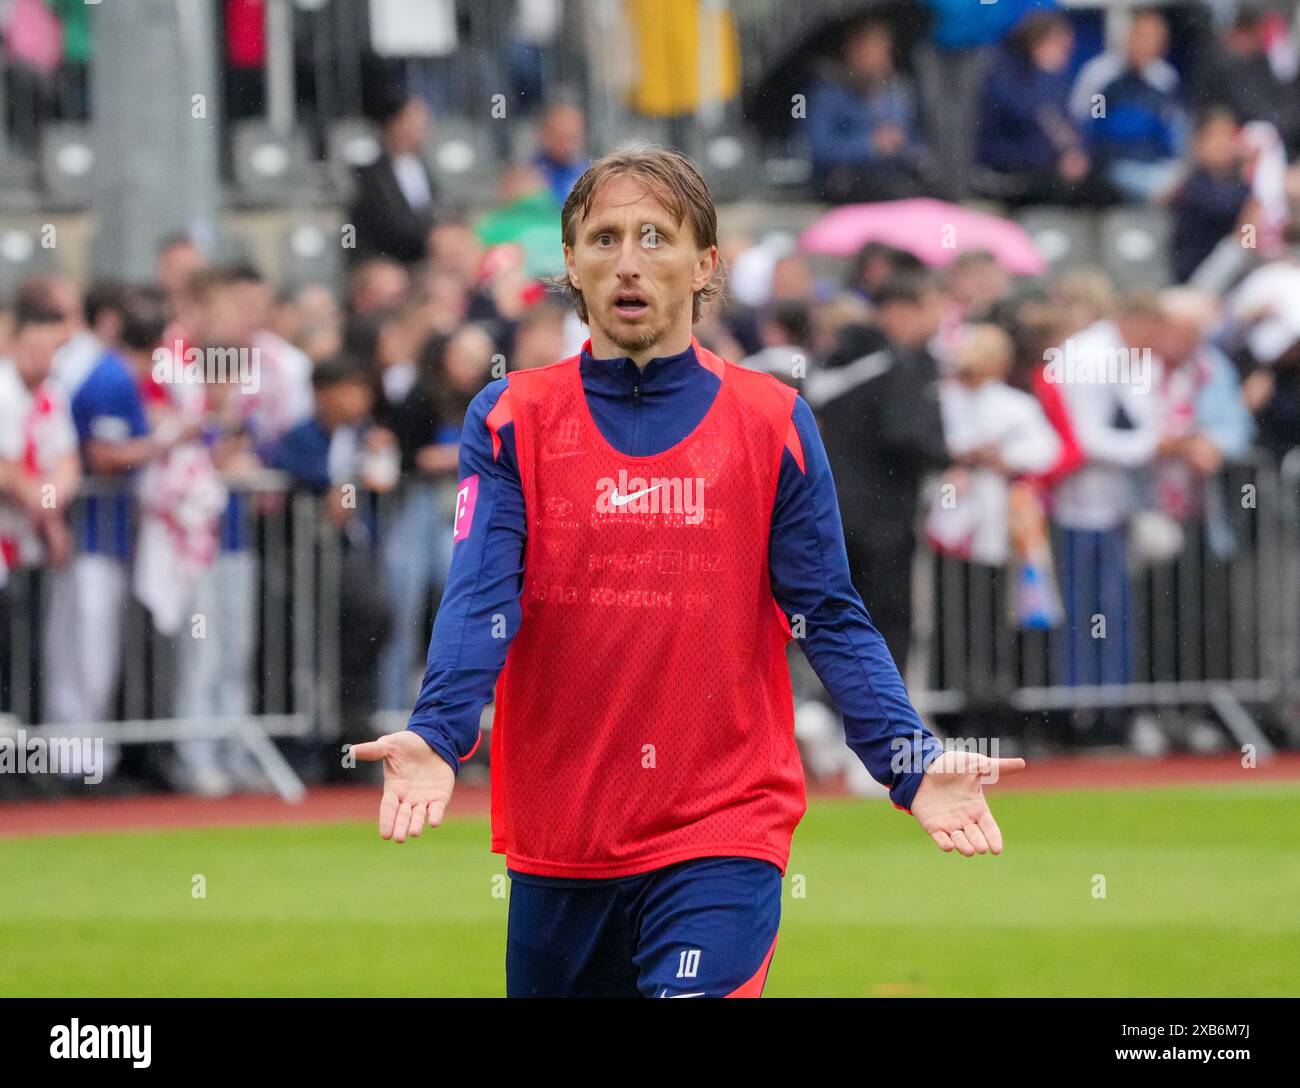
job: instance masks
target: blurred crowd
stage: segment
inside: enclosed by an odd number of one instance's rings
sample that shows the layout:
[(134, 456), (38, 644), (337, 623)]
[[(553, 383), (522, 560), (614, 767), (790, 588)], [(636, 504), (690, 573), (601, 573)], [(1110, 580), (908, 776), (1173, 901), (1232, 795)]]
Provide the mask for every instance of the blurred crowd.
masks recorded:
[[(833, 4), (805, 19), (802, 42), (770, 42), (764, 5), (719, 12), (697, 0), (650, 4), (627, 0), (608, 46), (610, 63), (628, 69), (619, 90), (628, 117), (663, 121), (674, 142), (682, 143), (706, 101), (695, 74), (705, 56), (700, 29), (717, 21), (716, 103), (765, 138), (779, 132), (786, 144), (763, 147), (810, 163), (806, 195), (835, 203), (928, 194), (951, 199), (982, 197), (1009, 205), (1152, 203), (1168, 208), (1175, 222), (1173, 261), (1178, 282), (1187, 280), (1223, 236), (1250, 221), (1272, 242), (1300, 188), (1294, 157), (1300, 149), (1300, 40), (1294, 0), (1219, 0), (1127, 8), (1120, 37), (1108, 43), (1102, 5), (1064, 7), (1055, 0), (913, 0), (899, 4)], [(294, 7), (291, 57), (299, 123), (323, 156), (331, 123), (363, 112), (381, 122), (392, 116), (386, 88), (398, 71), (438, 116), (482, 122), (474, 103), (504, 98), (513, 117), (536, 119), (559, 92), (582, 108), (597, 66), (571, 38), (577, 15), (560, 0), (426, 0), (374, 0), (342, 7), (327, 26), (311, 4)], [(81, 0), (0, 0), (9, 144), (35, 156), (43, 122), (93, 117), (88, 76), (94, 41), (94, 21)], [(224, 0), (218, 22), (225, 120), (265, 116), (269, 58), (265, 0)], [(548, 139), (558, 150), (546, 178), (553, 192), (576, 169), (575, 121), (548, 119)], [(497, 141), (507, 147), (509, 125), (488, 125)], [(778, 94), (771, 75), (785, 68), (792, 74)], [(546, 74), (561, 67), (567, 74), (552, 87)]]
[[(937, 269), (906, 250), (871, 241), (838, 270), (779, 231), (725, 232), (720, 242), (731, 288), (695, 330), (706, 348), (796, 386), (816, 412), (835, 475), (853, 579), (903, 671), (914, 641), (912, 561), (919, 543), (970, 568), (1003, 573), (1014, 582), (1012, 626), (1062, 632), (1050, 679), (1060, 685), (1124, 684), (1133, 680), (1132, 565), (1229, 560), (1237, 546), (1224, 466), (1264, 457), (1276, 465), (1300, 440), (1300, 228), (1297, 217), (1295, 61), (1274, 17), (1243, 5), (1223, 14), (1218, 47), (1189, 75), (1168, 62), (1169, 25), (1160, 10), (1136, 10), (1124, 50), (1099, 54), (1075, 73), (1072, 24), (1051, 5), (1006, 0), (982, 5), (931, 0), (938, 19), (905, 76), (889, 23), (862, 23), (810, 91), (807, 136), (817, 194), (828, 203), (930, 193), (1019, 203), (1161, 201), (1172, 210), (1175, 284), (1125, 292), (1092, 267), (1020, 278), (989, 250), (963, 250)], [(263, 539), (249, 530), (249, 511), (272, 511), (283, 479), (296, 500), (315, 503), (340, 540), (339, 641), (345, 739), (369, 736), (372, 710), (407, 711), (419, 687), (429, 624), (450, 560), (459, 435), (470, 400), (490, 379), (576, 354), (586, 334), (563, 290), (558, 209), (589, 159), (583, 112), (558, 104), (541, 114), (535, 149), (501, 174), (494, 208), (479, 217), (446, 203), (426, 162), (433, 118), (425, 97), (388, 85), (371, 97), (384, 152), (358, 171), (346, 284), (272, 282), (249, 260), (216, 260), (185, 234), (164, 239), (149, 283), (77, 282), (60, 273), (31, 276), (0, 307), (0, 580), (33, 574), (49, 584), (39, 661), (41, 719), (52, 732), (115, 718), (121, 673), (123, 609), (132, 594), (178, 648), (176, 718), (239, 717), (252, 713)], [(261, 781), (243, 745), (197, 735), (176, 746), (176, 781), (213, 797)], [(0, 588), (0, 678), (13, 676), (12, 594)], [(196, 617), (220, 636), (185, 635)], [(927, 121), (926, 100), (952, 107)]]
[[(1274, 247), (1300, 192), (1300, 89), (1296, 36), (1281, 10), (1241, 4), (1194, 52), (1185, 40), (1178, 67), (1171, 60), (1171, 18), (1190, 9), (1177, 7), (1134, 7), (1122, 45), (1085, 57), (1070, 15), (1041, 0), (1017, 0), (981, 5), (931, 0), (936, 16), (929, 37), (917, 45), (909, 73), (901, 66), (893, 23), (867, 22), (846, 36), (839, 59), (824, 65), (808, 99), (807, 134), (813, 186), (820, 199), (836, 202), (890, 199), (919, 195), (996, 200), (1006, 206), (1152, 204), (1167, 208), (1172, 222), (1171, 267), (1177, 283), (1192, 279), (1221, 242), (1249, 222), (1263, 235), (1255, 244)], [(1223, 286), (1227, 254), (1204, 272), (1214, 289)]]
[[(0, 569), (43, 568), (51, 578), (43, 663), (43, 719), (68, 726), (112, 719), (121, 655), (121, 611), (128, 591), (148, 605), (156, 628), (174, 636), (200, 615), (221, 637), (181, 638), (177, 717), (248, 714), (258, 601), (257, 542), (247, 532), (247, 486), (264, 467), (286, 472), (294, 490), (315, 497), (347, 546), (340, 595), (345, 708), (362, 735), (372, 708), (407, 709), (418, 687), (430, 609), (448, 569), (459, 431), (474, 393), (506, 370), (548, 364), (576, 351), (585, 334), (568, 302), (525, 273), (518, 247), (487, 246), (467, 224), (445, 220), (429, 231), (428, 256), (408, 266), (384, 256), (359, 259), (341, 299), (318, 283), (277, 290), (250, 263), (211, 264), (187, 237), (166, 240), (151, 284), (92, 283), (84, 293), (63, 275), (33, 276), (0, 313)], [(696, 329), (710, 349), (796, 385), (817, 412), (834, 471), (855, 583), (901, 667), (906, 668), (913, 624), (910, 579), (919, 526), (934, 549), (966, 563), (1034, 575), (1015, 618), (1022, 627), (1066, 625), (1057, 684), (1123, 683), (1130, 679), (1125, 550), (1165, 563), (1202, 535), (1227, 555), (1232, 546), (1217, 479), (1226, 460), (1283, 455), (1300, 441), (1300, 251), (1258, 267), (1221, 300), (1184, 286), (1120, 295), (1101, 272), (1078, 268), (1045, 281), (1014, 278), (988, 252), (965, 252), (940, 273), (903, 251), (868, 243), (840, 281), (815, 274), (805, 255), (734, 234), (723, 239), (734, 290)], [(198, 790), (223, 792), (255, 772), (213, 740), (182, 743), (182, 779)], [(1089, 636), (1093, 615), (1108, 616), (1109, 638)], [(1045, 553), (1048, 517), (1065, 544)], [(388, 495), (382, 517), (360, 497)], [(89, 497), (71, 520), (77, 486)]]
[[(783, 135), (784, 145), (764, 148), (808, 162), (807, 197), (837, 203), (931, 195), (951, 199), (984, 198), (1006, 206), (1158, 204), (1171, 218), (1170, 265), (1174, 279), (1219, 292), (1240, 268), (1239, 229), (1252, 227), (1251, 246), (1273, 251), (1300, 192), (1300, 41), (1291, 0), (1234, 0), (1131, 8), (1122, 39), (1107, 47), (1097, 9), (1065, 10), (1054, 0), (1000, 0), (995, 4), (924, 0), (833, 23), (830, 37), (810, 35), (807, 55), (794, 57), (789, 95), (752, 95), (742, 123)], [(365, 210), (403, 202), (418, 212), (439, 202), (416, 162), (430, 150), (419, 142), (423, 120), (400, 110), (389, 89), (398, 71), (438, 116), (473, 117), (468, 100), (483, 92), (439, 65), (462, 52), (476, 67), (496, 71), (513, 116), (535, 118), (542, 150), (528, 172), (510, 168), (498, 194), (510, 210), (499, 229), (516, 233), (545, 218), (584, 165), (583, 79), (568, 79), (560, 90), (575, 107), (545, 111), (555, 97), (541, 79), (547, 50), (564, 48), (563, 7), (548, 0), (497, 3), (489, 14), (500, 23), (492, 48), (474, 37), (483, 12), (473, 18), (450, 0), (434, 0), (439, 16), (382, 0), (351, 12), (349, 30), (295, 34), (293, 55), (300, 119), (320, 155), (327, 141), (321, 80), (344, 62), (333, 52), (354, 47), (355, 78), (327, 95), (338, 111), (346, 100), (384, 128), (387, 141), (407, 148), (395, 174), (379, 163), (363, 180), (358, 228), (370, 224)], [(41, 123), (53, 119), (86, 120), (93, 24), (84, 4), (59, 0), (0, 0), (9, 144), (35, 156)], [(698, 0), (677, 0), (671, 5), (628, 4), (622, 30), (634, 43), (625, 103), (632, 116), (661, 120), (683, 138), (701, 104), (700, 91), (662, 62), (676, 54), (689, 72), (698, 67)], [(268, 49), (263, 0), (229, 0), (221, 7), (223, 118), (260, 117), (266, 110)], [(724, 19), (720, 100), (735, 104), (744, 85), (761, 87), (780, 54)], [(413, 218), (381, 240), (382, 252), (410, 261), (421, 251), (424, 225)], [(529, 248), (530, 262), (555, 261), (553, 244), (549, 256)], [(506, 144), (509, 125), (488, 126)]]

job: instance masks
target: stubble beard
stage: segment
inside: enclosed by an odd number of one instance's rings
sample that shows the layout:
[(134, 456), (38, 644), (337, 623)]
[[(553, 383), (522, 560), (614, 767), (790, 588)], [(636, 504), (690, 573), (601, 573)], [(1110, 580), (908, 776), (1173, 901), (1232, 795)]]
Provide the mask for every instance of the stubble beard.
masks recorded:
[(672, 312), (658, 325), (640, 330), (628, 329), (620, 331), (606, 327), (603, 323), (598, 322), (601, 332), (613, 343), (622, 350), (630, 354), (638, 353), (660, 341), (676, 323), (686, 305), (693, 303), (689, 296), (678, 301)]

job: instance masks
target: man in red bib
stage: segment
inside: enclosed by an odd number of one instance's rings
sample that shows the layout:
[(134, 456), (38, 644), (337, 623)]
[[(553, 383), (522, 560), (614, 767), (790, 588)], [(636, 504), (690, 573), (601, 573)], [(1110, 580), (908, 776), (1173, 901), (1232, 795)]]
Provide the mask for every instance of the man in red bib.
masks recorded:
[(786, 644), (795, 635), (845, 717), (846, 741), (902, 811), (912, 813), (941, 848), (969, 855), (1002, 850), (980, 783), (1024, 763), (946, 751), (913, 710), (896, 668), (849, 579), (833, 480), (808, 405), (777, 378), (722, 361), (691, 335), (703, 306), (720, 291), (715, 208), (697, 169), (676, 151), (619, 151), (598, 161), (576, 182), (562, 213), (568, 284), (591, 337), (577, 356), (493, 382), (474, 399), (463, 434), (452, 569), (433, 633), (424, 684), (408, 729), (353, 748), (357, 758), (386, 764), (379, 833), (399, 842), (441, 822), (460, 765), (477, 747), (479, 712), (492, 698), (492, 851), (505, 854), (511, 884), (506, 987), (510, 995), (758, 996), (773, 953), (792, 835), (805, 810), (803, 775), (795, 743)]

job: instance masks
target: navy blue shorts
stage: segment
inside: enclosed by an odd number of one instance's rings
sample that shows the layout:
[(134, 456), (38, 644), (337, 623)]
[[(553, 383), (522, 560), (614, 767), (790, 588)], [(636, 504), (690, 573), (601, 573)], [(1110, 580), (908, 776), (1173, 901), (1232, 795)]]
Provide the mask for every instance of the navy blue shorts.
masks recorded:
[(506, 960), (508, 997), (692, 997), (759, 996), (766, 980), (780, 921), (782, 879), (780, 871), (772, 862), (738, 857), (710, 857), (690, 860), (632, 877), (597, 880), (543, 878), (507, 870), (511, 877)]

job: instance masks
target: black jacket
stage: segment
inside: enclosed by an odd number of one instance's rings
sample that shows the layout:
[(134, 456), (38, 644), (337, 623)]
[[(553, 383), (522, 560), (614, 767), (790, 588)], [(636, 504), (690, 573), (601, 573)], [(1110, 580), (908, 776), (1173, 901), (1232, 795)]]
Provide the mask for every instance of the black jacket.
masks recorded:
[(383, 255), (408, 264), (421, 260), (427, 255), (427, 235), (436, 221), (439, 195), (436, 184), (425, 167), (433, 200), (425, 209), (417, 211), (411, 207), (398, 183), (390, 156), (383, 154), (374, 162), (356, 171), (357, 190), (350, 210), (350, 221), (356, 226), (356, 246), (350, 253), (354, 261)]
[(937, 361), (926, 350), (912, 351), (891, 345), (872, 328), (848, 327), (827, 366), (810, 380), (805, 395), (818, 416), (839, 499), (844, 527), (860, 532), (868, 550), (884, 553), (910, 552), (914, 548), (920, 482), (925, 475), (949, 465), (939, 405)]

